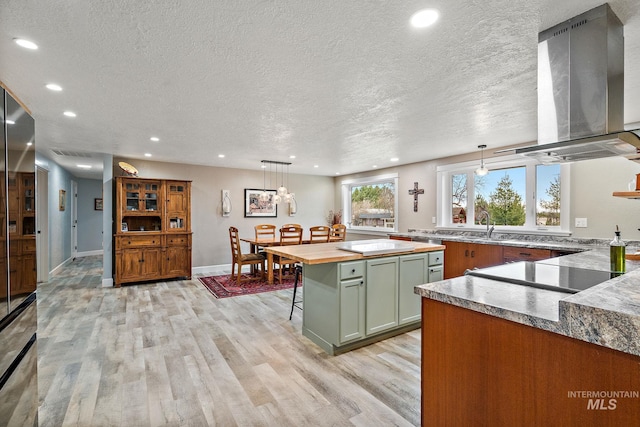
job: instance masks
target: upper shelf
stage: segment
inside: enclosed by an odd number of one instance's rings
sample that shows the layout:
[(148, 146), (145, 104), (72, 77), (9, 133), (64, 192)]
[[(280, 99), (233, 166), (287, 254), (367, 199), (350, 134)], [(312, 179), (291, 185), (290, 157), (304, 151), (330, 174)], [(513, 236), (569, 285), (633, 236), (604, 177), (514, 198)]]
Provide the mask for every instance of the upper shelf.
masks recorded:
[(613, 196), (616, 197), (621, 197), (633, 199), (640, 199), (640, 191), (622, 191), (618, 192), (613, 192)]

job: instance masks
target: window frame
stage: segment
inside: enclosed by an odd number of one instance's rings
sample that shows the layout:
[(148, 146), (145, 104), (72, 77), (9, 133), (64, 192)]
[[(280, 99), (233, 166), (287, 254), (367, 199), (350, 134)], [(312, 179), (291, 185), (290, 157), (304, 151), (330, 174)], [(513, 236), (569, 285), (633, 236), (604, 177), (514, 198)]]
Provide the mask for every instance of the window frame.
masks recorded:
[[(398, 173), (391, 173), (389, 174), (384, 174), (368, 177), (349, 179), (341, 182), (342, 196), (343, 221), (349, 230), (355, 231), (378, 232), (390, 233), (398, 231)], [(351, 222), (351, 197), (352, 187), (356, 186), (373, 185), (383, 183), (392, 183), (394, 187), (394, 219), (393, 228), (387, 227), (354, 226)]]
[[(475, 231), (486, 230), (486, 225), (475, 225), (475, 210), (472, 203), (475, 199), (474, 171), (478, 167), (479, 161), (475, 160), (467, 162), (437, 166), (437, 229), (447, 229)], [(485, 166), (491, 171), (501, 169), (519, 167), (525, 167), (525, 202), (526, 218), (524, 226), (506, 226), (496, 225), (495, 231), (518, 234), (545, 234), (570, 235), (570, 163), (560, 164), (560, 184), (561, 192), (560, 209), (562, 213), (559, 226), (542, 226), (536, 225), (536, 166), (541, 165), (537, 160), (525, 158), (517, 155), (511, 155), (502, 157), (489, 163), (485, 160)], [(451, 210), (452, 176), (456, 174), (467, 174), (467, 223), (454, 223)]]

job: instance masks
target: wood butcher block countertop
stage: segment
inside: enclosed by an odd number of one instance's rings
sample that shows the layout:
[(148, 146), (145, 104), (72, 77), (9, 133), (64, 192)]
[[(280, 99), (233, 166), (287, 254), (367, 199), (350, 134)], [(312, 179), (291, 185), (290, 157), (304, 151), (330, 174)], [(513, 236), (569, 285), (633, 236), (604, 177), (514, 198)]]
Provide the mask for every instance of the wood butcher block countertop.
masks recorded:
[[(384, 257), (436, 251), (445, 249), (444, 245), (416, 242), (411, 242), (412, 250), (382, 254), (378, 254), (370, 256), (365, 256), (359, 253), (349, 252), (338, 248), (346, 242), (336, 242), (332, 243), (309, 244), (286, 246), (267, 247), (263, 249), (268, 253), (275, 255), (283, 256), (307, 264), (318, 264), (359, 260), (364, 259), (370, 259)], [(375, 241), (384, 244), (398, 243), (390, 239), (379, 239)]]

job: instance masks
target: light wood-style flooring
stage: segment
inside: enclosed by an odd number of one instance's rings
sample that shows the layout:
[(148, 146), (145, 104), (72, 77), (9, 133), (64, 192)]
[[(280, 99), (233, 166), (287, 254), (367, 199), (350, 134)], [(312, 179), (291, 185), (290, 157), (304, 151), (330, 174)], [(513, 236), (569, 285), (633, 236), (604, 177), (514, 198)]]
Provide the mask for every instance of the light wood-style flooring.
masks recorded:
[(292, 292), (288, 290), (217, 300), (197, 279), (107, 288), (101, 288), (101, 257), (86, 257), (77, 259), (51, 280), (38, 288), (39, 421), (41, 426), (236, 426), (393, 426), (420, 425), (420, 329), (338, 356), (329, 356), (301, 334), (301, 311), (296, 309), (292, 322), (288, 319)]

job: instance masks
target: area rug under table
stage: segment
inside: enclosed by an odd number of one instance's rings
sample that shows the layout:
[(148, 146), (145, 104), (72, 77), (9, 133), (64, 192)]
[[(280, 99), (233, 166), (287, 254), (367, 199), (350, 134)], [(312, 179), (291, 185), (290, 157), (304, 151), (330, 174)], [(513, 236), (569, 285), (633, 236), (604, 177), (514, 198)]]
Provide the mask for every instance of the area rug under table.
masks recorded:
[[(199, 279), (208, 290), (217, 298), (224, 298), (236, 296), (254, 294), (292, 288), (294, 284), (294, 276), (284, 277), (282, 283), (277, 282), (271, 285), (265, 280), (255, 280), (250, 276), (243, 274), (241, 279), (247, 279), (252, 278), (253, 280), (248, 281), (244, 281), (238, 286), (236, 280), (231, 280), (231, 275), (225, 275), (201, 277)], [(302, 285), (300, 280), (298, 286)]]

